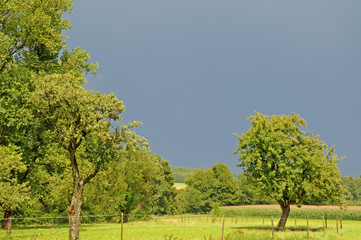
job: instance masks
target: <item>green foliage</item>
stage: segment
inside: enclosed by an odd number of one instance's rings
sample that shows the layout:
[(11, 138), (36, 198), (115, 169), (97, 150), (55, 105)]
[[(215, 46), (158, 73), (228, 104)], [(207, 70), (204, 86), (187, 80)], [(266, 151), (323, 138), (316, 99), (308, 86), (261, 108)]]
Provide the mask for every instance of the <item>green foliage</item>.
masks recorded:
[(174, 178), (168, 161), (162, 159), (158, 156), (157, 156), (160, 168), (160, 175), (161, 177), (159, 183), (159, 190), (158, 199), (156, 203), (156, 205), (153, 211), (154, 214), (175, 214), (180, 213), (176, 198), (177, 192), (175, 187), (174, 186)]
[(212, 205), (212, 212), (211, 210), (210, 214), (216, 216), (221, 216), (221, 210), (220, 206), (221, 207), (219, 202), (213, 202)]
[[(63, 42), (64, 37), (61, 32), (70, 26), (69, 22), (62, 19), (62, 13), (70, 11), (72, 2), (68, 0), (49, 1), (45, 0), (9, 0), (0, 2), (1, 13), (0, 18), (0, 145), (5, 146), (7, 157), (16, 153), (19, 157), (13, 160), (14, 168), (0, 187), (0, 192), (7, 196), (7, 205), (12, 207), (6, 209), (10, 217), (15, 207), (21, 207), (20, 211), (16, 209), (15, 215), (20, 214), (26, 215), (35, 208), (42, 209), (46, 203), (42, 202), (51, 188), (44, 185), (44, 180), (53, 175), (49, 166), (54, 165), (47, 163), (43, 165), (39, 161), (45, 154), (47, 148), (44, 143), (44, 137), (49, 126), (42, 125), (36, 115), (37, 109), (30, 103), (29, 99), (34, 91), (35, 85), (33, 81), (37, 74), (53, 71), (58, 67), (56, 58), (60, 49), (66, 46)], [(5, 166), (0, 172), (7, 171)], [(22, 209), (28, 209), (25, 213)]]
[(25, 140), (23, 134), (20, 130), (23, 130), (31, 124), (32, 120), (32, 112), (26, 101), (30, 94), (29, 89), (31, 87), (29, 71), (14, 67), (12, 69), (0, 72), (0, 142), (4, 144), (16, 143)]
[[(87, 62), (90, 57), (87, 52), (79, 48), (67, 51), (62, 32), (70, 27), (70, 23), (62, 17), (63, 13), (71, 10), (72, 0), (32, 0), (22, 1), (9, 0), (0, 2), (0, 114), (0, 144), (8, 148), (13, 145), (19, 147), (18, 154), (22, 156), (19, 160), (22, 164), (21, 171), (13, 167), (11, 179), (12, 185), (1, 185), (1, 192), (8, 193), (11, 186), (17, 192), (17, 187), (31, 183), (31, 200), (22, 206), (33, 210), (22, 214), (36, 213), (43, 207), (42, 213), (64, 213), (71, 198), (70, 212), (80, 215), (84, 185), (90, 182), (100, 171), (105, 171), (110, 161), (121, 161), (125, 151), (136, 151), (146, 145), (145, 139), (138, 136), (131, 130), (141, 122), (131, 123), (127, 126), (120, 126), (120, 115), (124, 110), (124, 104), (112, 93), (105, 95), (84, 89), (85, 73), (96, 73), (97, 64)], [(71, 218), (76, 224), (80, 224), (79, 218)], [(11, 206), (18, 206), (15, 197)], [(165, 175), (168, 170), (164, 168)]]
[(188, 193), (185, 188), (183, 189), (176, 190), (176, 195), (174, 199), (174, 205), (176, 206), (177, 210), (176, 214), (182, 214), (187, 212), (187, 204), (188, 206), (187, 197), (187, 193)]
[(176, 190), (172, 187), (173, 183), (173, 178), (167, 161), (162, 159), (158, 155), (151, 154), (147, 151), (137, 151), (133, 152), (129, 151), (126, 156), (122, 156), (122, 161), (114, 161), (110, 163), (106, 171), (102, 171), (94, 180), (85, 191), (84, 196), (85, 200), (84, 207), (84, 213), (95, 215), (102, 214), (112, 214), (122, 212), (126, 214), (138, 215), (151, 214), (172, 214), (177, 213), (178, 209), (176, 201)]
[(17, 180), (17, 175), (25, 171), (25, 166), (21, 160), (21, 155), (17, 153), (17, 149), (15, 146), (11, 146), (7, 147), (0, 145), (0, 190), (0, 209), (5, 210), (12, 211), (25, 201), (29, 199), (29, 189), (26, 183), (19, 183)]
[(215, 181), (215, 185), (213, 185), (213, 186), (216, 191), (216, 196), (217, 200), (215, 201), (219, 202), (222, 206), (228, 206), (235, 205), (239, 203), (240, 193), (237, 183), (234, 179), (232, 174), (228, 167), (224, 164), (220, 163), (218, 163), (212, 167), (212, 171)]
[(56, 57), (59, 50), (65, 48), (65, 44), (62, 40), (66, 37), (61, 34), (64, 30), (70, 27), (70, 23), (66, 20), (62, 19), (62, 14), (71, 10), (72, 1), (68, 0), (55, 0), (51, 1), (45, 0), (22, 0), (20, 1), (11, 0), (7, 1), (1, 1), (0, 6), (1, 10), (0, 23), (0, 71), (9, 68), (19, 63), (29, 69), (37, 71), (43, 70), (47, 71), (49, 67), (54, 63), (53, 59)]
[(233, 178), (232, 174), (226, 165), (218, 163), (211, 168), (206, 170), (202, 168), (196, 170), (191, 174), (189, 174), (186, 180), (187, 188), (186, 187), (187, 209), (188, 212), (209, 212), (212, 208), (213, 202), (219, 202), (221, 206), (228, 205), (235, 205), (239, 203), (240, 192), (237, 183)]
[(195, 171), (195, 169), (191, 168), (183, 167), (179, 167), (171, 166), (171, 169), (173, 173), (175, 183), (184, 183), (187, 176)]
[(187, 185), (186, 191), (187, 193), (187, 212), (194, 212), (192, 213), (200, 212), (204, 212), (202, 213), (208, 212), (212, 209), (212, 205), (213, 199), (216, 200), (216, 194), (215, 189), (211, 186), (215, 186), (215, 180), (212, 173), (211, 169), (205, 170), (203, 167), (194, 171), (194, 173), (190, 174), (187, 178), (185, 182)]
[(346, 200), (349, 202), (361, 202), (361, 175), (359, 178), (355, 179), (353, 177), (349, 176), (347, 177), (342, 177), (342, 184), (346, 190)]
[(235, 152), (240, 154), (239, 160), (246, 174), (256, 180), (260, 189), (283, 205), (296, 204), (301, 205), (303, 201), (315, 198), (323, 198), (327, 197), (337, 203), (342, 204), (343, 189), (341, 185), (340, 175), (336, 163), (341, 160), (334, 153), (334, 147), (330, 148), (316, 136), (311, 133), (301, 130), (302, 127), (306, 127), (306, 121), (302, 119), (299, 115), (293, 114), (290, 116), (279, 116), (275, 115), (271, 117), (258, 113), (247, 119), (251, 121), (252, 125), (248, 132), (239, 137), (239, 146)]
[(236, 175), (236, 179), (240, 190), (239, 201), (240, 205), (244, 205), (265, 204), (273, 204), (277, 202), (269, 196), (258, 190), (258, 186), (257, 182), (254, 182), (252, 178), (249, 177), (245, 174), (244, 173)]
[(0, 70), (4, 70), (19, 62), (31, 67), (40, 65), (44, 66), (43, 61), (49, 59), (50, 54), (55, 54), (61, 49), (66, 47), (62, 40), (66, 37), (60, 33), (70, 27), (70, 23), (66, 20), (62, 20), (62, 14), (71, 10), (72, 1), (68, 0), (58, 0), (54, 1), (42, 0), (19, 0), (21, 1), (10, 0), (0, 2), (1, 15), (0, 16)]

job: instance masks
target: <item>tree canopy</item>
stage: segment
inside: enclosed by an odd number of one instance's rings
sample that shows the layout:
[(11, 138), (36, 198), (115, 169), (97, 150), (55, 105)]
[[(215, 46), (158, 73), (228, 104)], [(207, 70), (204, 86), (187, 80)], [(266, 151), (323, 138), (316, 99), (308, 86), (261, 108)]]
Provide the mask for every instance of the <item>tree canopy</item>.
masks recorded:
[(188, 175), (185, 182), (187, 185), (186, 191), (187, 190), (186, 198), (188, 202), (188, 211), (193, 212), (209, 212), (212, 208), (215, 202), (222, 206), (231, 205), (235, 205), (239, 203), (239, 198), (240, 192), (237, 183), (229, 169), (226, 165), (221, 163), (218, 163), (211, 168), (207, 169), (201, 168), (196, 170)]
[[(45, 0), (9, 0), (0, 2), (0, 126), (0, 144), (3, 151), (7, 156), (1, 163), (1, 172), (8, 168), (3, 166), (11, 154), (14, 158), (13, 169), (6, 178), (11, 180), (12, 191), (17, 192), (17, 186), (23, 186), (29, 183), (29, 179), (35, 177), (36, 159), (40, 156), (42, 131), (44, 126), (40, 126), (34, 116), (34, 109), (28, 100), (34, 89), (33, 80), (37, 74), (55, 70), (57, 63), (56, 59), (60, 50), (65, 48), (63, 31), (70, 27), (70, 23), (62, 18), (62, 13), (70, 11), (72, 2), (68, 0), (49, 1)], [(29, 193), (22, 191), (22, 195), (8, 200), (4, 212), (5, 217), (3, 223), (7, 228), (11, 230), (11, 220), (13, 209), (19, 205), (19, 197), (26, 199)], [(35, 194), (36, 187), (26, 189)], [(0, 204), (4, 206), (4, 202)]]
[(331, 197), (335, 203), (342, 204), (343, 188), (341, 185), (341, 177), (336, 163), (341, 160), (334, 152), (334, 146), (330, 148), (316, 136), (306, 130), (302, 130), (306, 127), (306, 121), (296, 114), (288, 116), (282, 115), (274, 115), (270, 117), (257, 112), (247, 119), (251, 122), (251, 128), (240, 136), (238, 135), (238, 141), (239, 145), (235, 153), (239, 155), (240, 166), (243, 167), (245, 173), (257, 181), (259, 188), (278, 202), (283, 212), (282, 218), (278, 224), (278, 229), (281, 230), (284, 228), (290, 209), (291, 204), (301, 205), (303, 201), (315, 198)]

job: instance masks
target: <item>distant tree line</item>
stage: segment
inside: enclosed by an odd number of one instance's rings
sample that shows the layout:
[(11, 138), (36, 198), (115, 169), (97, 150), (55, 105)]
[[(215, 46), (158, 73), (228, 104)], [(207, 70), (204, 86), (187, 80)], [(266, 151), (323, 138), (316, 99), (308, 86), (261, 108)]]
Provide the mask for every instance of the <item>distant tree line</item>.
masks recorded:
[[(157, 155), (146, 152), (127, 152), (122, 161), (111, 161), (106, 171), (102, 171), (90, 182), (83, 195), (84, 200), (82, 210), (82, 215), (110, 215), (120, 213), (142, 216), (153, 214), (160, 214), (206, 213), (220, 206), (263, 204), (276, 204), (275, 201), (258, 190), (257, 184), (243, 174), (233, 175), (225, 164), (219, 163), (208, 169), (201, 168), (197, 169), (184, 168), (191, 172), (184, 181), (188, 187), (176, 190), (174, 186), (175, 180), (174, 173), (168, 162)], [(45, 164), (38, 164), (36, 172), (32, 173), (30, 189), (27, 193), (28, 198), (16, 205), (18, 206), (14, 211), (14, 217), (47, 216), (62, 216), (68, 214), (67, 207), (72, 195), (72, 182), (67, 180), (71, 177), (71, 171), (67, 168), (68, 162), (60, 155), (50, 157), (47, 153), (46, 158), (52, 158)], [(361, 205), (361, 176), (356, 179), (352, 177), (342, 177), (342, 184), (346, 190), (345, 194), (348, 205)], [(330, 204), (326, 199), (316, 199), (303, 204)]]
[[(231, 175), (230, 171), (226, 165), (219, 163), (209, 169), (200, 168), (198, 169), (175, 167), (171, 166), (175, 179), (184, 179), (184, 181), (175, 181), (188, 184), (186, 188), (177, 191), (185, 203), (184, 211), (193, 212), (206, 212), (211, 210), (212, 206), (239, 205), (270, 204), (278, 204), (275, 200), (266, 195), (258, 189), (257, 182), (246, 176), (244, 173)], [(361, 205), (361, 175), (356, 179), (350, 176), (344, 176), (341, 181), (342, 185), (345, 189), (344, 195), (346, 201), (346, 205)], [(311, 205), (323, 205), (334, 204), (326, 198), (320, 199), (315, 198), (302, 204)], [(223, 181), (218, 181), (221, 177)], [(217, 170), (217, 175), (214, 174)]]
[(172, 173), (174, 178), (174, 181), (177, 183), (185, 183), (185, 181), (187, 177), (190, 173), (192, 173), (197, 169), (193, 168), (183, 167), (179, 167), (171, 166)]

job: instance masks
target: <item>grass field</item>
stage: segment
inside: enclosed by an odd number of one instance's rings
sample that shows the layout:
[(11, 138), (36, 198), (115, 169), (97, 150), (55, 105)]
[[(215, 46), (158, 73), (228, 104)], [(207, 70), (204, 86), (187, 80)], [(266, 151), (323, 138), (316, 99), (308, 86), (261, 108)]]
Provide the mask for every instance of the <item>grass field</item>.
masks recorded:
[[(185, 215), (181, 216), (172, 216), (154, 217), (148, 221), (142, 221), (132, 222), (124, 224), (124, 240), (184, 240), (197, 239), (202, 240), (206, 239), (221, 240), (222, 230), (222, 216), (200, 215)], [(295, 224), (294, 218), (290, 215), (284, 232), (274, 232), (274, 239), (272, 236), (271, 217), (256, 217), (244, 214), (225, 217), (224, 234), (224, 240), (245, 240), (281, 239), (285, 240), (302, 239), (307, 239), (307, 224), (306, 219), (300, 217)], [(309, 224), (310, 228), (309, 239), (326, 240), (356, 240), (361, 239), (361, 221), (347, 220), (342, 221), (343, 228), (337, 233), (336, 224), (336, 219), (329, 218), (325, 236), (324, 235), (322, 218), (310, 219)], [(67, 225), (57, 225), (55, 226), (37, 226), (15, 227), (11, 238), (5, 236), (5, 231), (0, 232), (0, 239), (20, 239), (53, 240), (67, 239), (68, 233)], [(83, 224), (80, 234), (81, 240), (110, 239), (120, 239), (121, 231), (121, 227), (119, 223), (117, 224)], [(249, 206), (247, 207), (231, 207), (221, 208), (222, 211), (236, 210), (239, 214), (241, 209), (247, 209), (247, 211), (258, 210), (262, 209), (264, 213), (278, 209), (274, 206), (261, 207)], [(274, 226), (279, 221), (274, 215)], [(313, 211), (321, 211), (317, 206)], [(330, 207), (326, 209), (330, 212)], [(339, 221), (337, 226), (340, 227)]]
[(186, 188), (186, 184), (184, 183), (175, 183), (174, 186), (176, 189), (185, 189)]
[[(221, 239), (222, 229), (222, 218), (217, 217), (214, 223), (212, 217), (200, 216), (194, 216), (182, 221), (182, 217), (174, 218), (156, 218), (151, 221), (143, 222), (137, 222), (124, 224), (124, 239), (131, 240), (141, 240), (182, 239), (186, 240), (191, 239), (210, 239)], [(271, 221), (267, 218), (263, 224), (263, 218), (241, 218), (229, 217), (225, 219), (224, 239), (233, 240), (247, 239), (251, 240), (260, 239), (272, 239)], [(329, 222), (325, 238), (322, 228), (322, 221), (313, 219), (309, 222), (311, 231), (309, 239), (337, 240), (346, 240), (361, 239), (361, 222), (347, 220), (343, 222), (343, 229), (339, 229), (339, 233), (337, 233), (335, 221)], [(0, 239), (37, 239), (41, 240), (50, 239), (58, 240), (67, 238), (68, 230), (66, 225), (61, 226), (54, 226), (32, 227), (14, 229), (12, 238), (5, 237), (5, 231), (2, 232)], [(100, 224), (92, 225), (83, 223), (80, 235), (82, 239), (87, 240), (110, 239), (120, 239), (120, 235), (121, 229), (120, 224)], [(273, 239), (307, 239), (306, 223), (306, 219), (298, 219), (296, 226), (289, 220), (286, 232), (275, 232), (275, 236)]]

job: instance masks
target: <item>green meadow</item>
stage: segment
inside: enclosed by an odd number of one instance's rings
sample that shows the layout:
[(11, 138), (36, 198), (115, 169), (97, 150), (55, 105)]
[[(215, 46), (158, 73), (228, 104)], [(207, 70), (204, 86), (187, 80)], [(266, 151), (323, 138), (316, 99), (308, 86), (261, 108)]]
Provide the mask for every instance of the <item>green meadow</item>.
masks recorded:
[[(296, 224), (293, 218), (289, 218), (284, 232), (275, 232), (272, 238), (272, 225), (271, 218), (267, 217), (253, 217), (245, 216), (229, 216), (224, 218), (224, 226), (223, 239), (233, 240), (250, 239), (248, 240), (279, 239), (289, 240), (298, 239), (307, 239), (308, 234), (310, 239), (335, 240), (346, 240), (361, 239), (361, 221), (347, 220), (342, 220), (342, 230), (339, 223), (334, 219), (328, 219), (328, 225), (324, 233), (322, 219), (309, 219), (309, 231), (307, 234), (307, 220), (303, 218), (298, 218)], [(149, 220), (145, 221), (137, 221), (123, 224), (123, 239), (130, 240), (181, 240), (200, 239), (198, 240), (211, 239), (222, 239), (222, 234), (223, 216), (201, 215), (183, 215), (179, 216), (171, 216), (153, 217)], [(11, 237), (6, 237), (4, 230), (0, 233), (0, 239), (4, 239), (54, 240), (67, 239), (68, 233), (67, 225), (44, 225), (40, 226), (15, 226)], [(81, 240), (115, 239), (121, 239), (121, 223), (113, 223), (111, 224), (83, 224), (80, 233)], [(274, 227), (277, 223), (278, 219), (274, 217)]]

